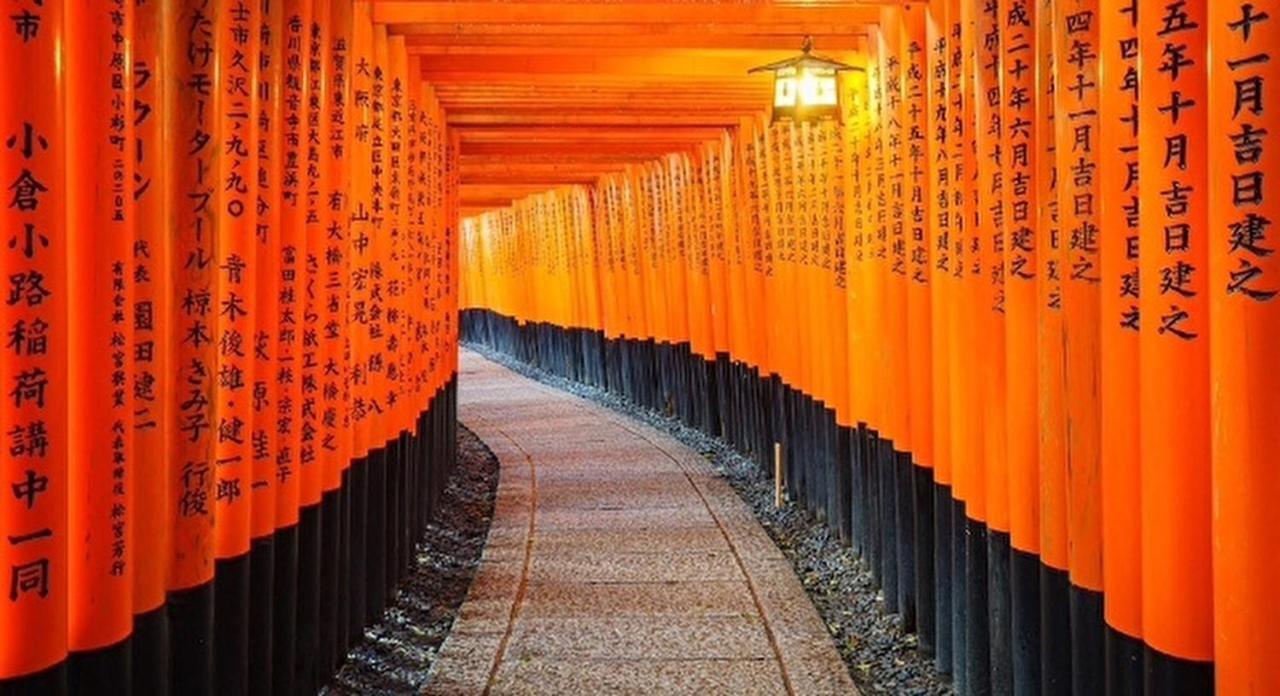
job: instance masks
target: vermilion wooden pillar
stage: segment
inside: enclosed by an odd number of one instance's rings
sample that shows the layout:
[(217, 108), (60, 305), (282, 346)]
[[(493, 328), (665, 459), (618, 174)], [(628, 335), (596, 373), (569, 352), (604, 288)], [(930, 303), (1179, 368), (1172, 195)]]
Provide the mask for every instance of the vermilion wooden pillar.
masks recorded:
[(165, 55), (166, 36), (172, 31), (172, 6), (161, 3), (135, 5), (133, 55), (134, 178), (132, 182), (135, 214), (134, 236), (128, 264), (129, 281), (133, 284), (133, 304), (127, 319), (134, 331), (131, 355), (134, 404), (133, 455), (133, 537), (135, 546), (144, 539), (149, 551), (133, 554), (133, 605), (134, 619), (132, 684), (135, 692), (159, 693), (168, 687), (170, 637), (165, 592), (172, 539), (168, 516), (169, 506), (171, 411), (175, 406), (174, 366), (170, 349), (173, 294), (173, 240), (167, 229), (174, 203), (167, 195), (173, 151), (166, 107), (167, 80), (170, 68)]
[(349, 112), (351, 139), (348, 146), (349, 168), (349, 222), (346, 266), (349, 276), (346, 323), (350, 331), (349, 388), (350, 409), (347, 426), (351, 432), (351, 551), (348, 570), (352, 585), (348, 616), (348, 632), (358, 636), (366, 615), (367, 585), (366, 573), (369, 454), (371, 446), (371, 430), (366, 405), (370, 395), (368, 371), (368, 319), (370, 261), (372, 257), (370, 219), (371, 214), (370, 149), (372, 113), (372, 82), (373, 78), (372, 27), (369, 20), (367, 3), (354, 3), (353, 10), (351, 57), (351, 103)]
[(904, 241), (906, 258), (907, 306), (906, 376), (912, 467), (902, 470), (907, 474), (900, 485), (905, 488), (912, 522), (910, 541), (913, 589), (916, 608), (915, 623), (922, 651), (932, 653), (935, 641), (933, 484), (936, 446), (934, 441), (932, 284), (935, 276), (931, 262), (932, 239), (930, 235), (929, 203), (932, 199), (931, 163), (929, 155), (929, 61), (926, 5), (915, 5), (904, 9), (901, 48), (903, 64), (902, 90), (905, 108), (902, 157), (904, 168)]
[(951, 315), (954, 310), (956, 289), (953, 277), (956, 261), (952, 247), (958, 227), (958, 211), (952, 141), (958, 136), (952, 133), (950, 58), (952, 53), (948, 3), (941, 0), (929, 3), (927, 10), (927, 126), (925, 136), (930, 189), (927, 198), (927, 261), (930, 267), (931, 405), (934, 486), (931, 500), (933, 523), (933, 569), (935, 586), (934, 641), (935, 667), (945, 673), (950, 672), (952, 655), (951, 625), (953, 600), (951, 508), (953, 499), (951, 385)]
[[(133, 99), (130, 49), (133, 12), (129, 4), (72, 3), (66, 6), (67, 132), (67, 246), (68, 294), (80, 300), (68, 307), (68, 382), (73, 385), (68, 398), (69, 593), (69, 680), (72, 691), (100, 686), (108, 690), (127, 690), (131, 682), (129, 637), (132, 631), (131, 462), (134, 403), (129, 384), (129, 351), (133, 331), (127, 316), (133, 295), (127, 269), (132, 251), (134, 216), (132, 181), (134, 162), (128, 147), (135, 141), (129, 109)], [(37, 237), (31, 244), (44, 246)]]
[(310, 0), (308, 18), (303, 29), (302, 54), (306, 64), (300, 131), (303, 137), (299, 147), (299, 176), (305, 252), (298, 255), (298, 340), (295, 378), (299, 380), (298, 422), (298, 544), (296, 688), (305, 694), (319, 688), (322, 680), (320, 655), (326, 642), (321, 636), (321, 595), (324, 584), (321, 494), (324, 469), (321, 427), (321, 378), (324, 357), (321, 320), (324, 281), (320, 267), (325, 245), (325, 209), (327, 204), (328, 150), (325, 144), (328, 108), (326, 76), (330, 68), (326, 56), (331, 0)]
[[(952, 365), (961, 365), (971, 356), (972, 312), (971, 274), (976, 255), (971, 248), (976, 225), (975, 217), (977, 170), (974, 144), (975, 114), (973, 95), (973, 37), (971, 8), (961, 0), (948, 0), (948, 93), (949, 149), (954, 190), (953, 196), (952, 271), (951, 286), (954, 294), (948, 318), (949, 358)], [(951, 416), (952, 495), (954, 502), (951, 509), (952, 655), (950, 671), (960, 691), (967, 687), (967, 578), (965, 570), (966, 555), (967, 505), (973, 487), (975, 462), (981, 455), (979, 410), (973, 406), (976, 370), (955, 369), (950, 383), (949, 396)]]
[(1213, 686), (1213, 601), (1211, 539), (1211, 454), (1209, 344), (1210, 322), (1208, 259), (1210, 247), (1208, 167), (1207, 1), (1172, 2), (1142, 0), (1138, 3), (1141, 79), (1139, 94), (1140, 241), (1141, 311), (1139, 382), (1142, 512), (1143, 635), (1146, 645), (1145, 692), (1209, 693)]
[(216, 420), (214, 396), (217, 376), (216, 332), (217, 249), (222, 91), (217, 84), (217, 18), (202, 0), (192, 0), (175, 7), (172, 26), (182, 28), (168, 35), (164, 60), (173, 72), (162, 108), (170, 115), (173, 141), (191, 143), (190, 147), (174, 149), (169, 191), (174, 220), (173, 297), (170, 343), (174, 370), (176, 408), (171, 413), (170, 492), (173, 544), (168, 586), (171, 635), (185, 636), (172, 644), (170, 679), (173, 693), (205, 694), (214, 692), (213, 630), (214, 516), (218, 473), (215, 466)]
[(987, 3), (973, 6), (975, 51), (974, 110), (977, 179), (970, 265), (977, 275), (972, 277), (974, 338), (970, 348), (977, 363), (978, 383), (971, 398), (981, 404), (981, 455), (975, 463), (973, 497), (968, 512), (972, 521), (967, 538), (967, 591), (970, 599), (967, 617), (969, 666), (967, 674), (969, 688), (976, 694), (992, 688), (991, 651), (996, 645), (992, 640), (991, 619), (1000, 617), (998, 602), (1007, 607), (1007, 596), (992, 592), (989, 533), (992, 522), (999, 533), (1008, 529), (1008, 473), (1005, 453), (1004, 390), (1005, 284), (1003, 266), (1004, 238), (1002, 156), (1005, 130), (1002, 124), (1003, 93), (1001, 89), (1003, 14), (1009, 3)]
[(323, 488), (325, 497), (324, 539), (335, 539), (338, 551), (328, 562), (335, 564), (325, 577), (333, 577), (333, 606), (324, 605), (325, 620), (333, 624), (334, 640), (327, 657), (327, 674), (334, 672), (353, 639), (347, 618), (352, 587), (350, 570), (351, 538), (351, 479), (352, 445), (349, 376), (352, 339), (348, 319), (350, 277), (351, 175), (355, 109), (352, 104), (354, 75), (353, 52), (353, 3), (341, 0), (330, 3), (328, 44), (322, 47), (324, 61), (328, 63), (326, 95), (327, 118), (321, 125), (329, 170), (328, 189), (321, 204), (325, 222), (323, 254), (320, 259), (322, 308), (321, 335), (325, 349), (320, 382), (320, 395), (322, 404), (320, 446), (324, 456)]
[(1206, 20), (1208, 32), (1208, 102), (1209, 214), (1206, 238), (1209, 254), (1208, 292), (1210, 303), (1211, 398), (1213, 475), (1214, 641), (1218, 693), (1264, 693), (1280, 689), (1280, 669), (1273, 658), (1279, 619), (1273, 593), (1280, 578), (1280, 565), (1274, 552), (1275, 530), (1280, 528), (1275, 497), (1280, 485), (1273, 456), (1280, 448), (1280, 424), (1277, 420), (1280, 380), (1273, 358), (1280, 353), (1280, 260), (1273, 223), (1280, 213), (1274, 182), (1280, 160), (1275, 147), (1274, 115), (1279, 107), (1274, 84), (1278, 72), (1269, 58), (1276, 41), (1280, 10), (1275, 2), (1210, 2)]
[(252, 184), (255, 246), (253, 286), (255, 317), (252, 339), (253, 378), (252, 382), (251, 465), (249, 474), (250, 534), (249, 650), (248, 655), (249, 690), (255, 694), (271, 690), (275, 677), (273, 654), (276, 625), (275, 592), (278, 477), (276, 458), (279, 445), (277, 421), (278, 401), (282, 394), (278, 381), (279, 334), (277, 327), (280, 300), (283, 145), (283, 94), (285, 26), (283, 0), (260, 0), (256, 17), (259, 35), (257, 119), (258, 137), (256, 180)]
[(1138, 69), (1137, 0), (1102, 3), (1098, 15), (1101, 69), (1098, 90), (1098, 216), (1101, 229), (1100, 254), (1101, 271), (1100, 336), (1101, 497), (1103, 530), (1103, 581), (1106, 628), (1107, 690), (1119, 694), (1138, 694), (1142, 688), (1142, 591), (1139, 417), (1139, 246)]
[(216, 689), (222, 693), (242, 693), (248, 690), (249, 672), (251, 489), (253, 478), (253, 385), (255, 380), (253, 346), (258, 313), (255, 303), (258, 155), (257, 107), (260, 33), (257, 12), (261, 9), (251, 0), (229, 0), (218, 7), (217, 29), (219, 89), (221, 96), (219, 148), (221, 152), (216, 178), (217, 245), (214, 338), (217, 369), (214, 382), (215, 456), (215, 642)]
[(67, 27), (63, 4), (25, 1), (7, 8), (14, 18), (0, 36), (0, 173), (6, 194), (0, 207), (0, 222), (17, 243), (0, 249), (0, 270), (11, 285), (0, 308), (0, 322), (8, 336), (17, 329), (25, 338), (5, 348), (0, 367), (5, 396), (0, 406), (10, 445), (0, 449), (0, 469), (13, 494), (0, 496), (0, 519), (13, 538), (0, 543), (0, 564), (7, 577), (5, 601), (0, 603), (0, 689), (28, 690), (33, 693), (65, 693), (68, 638), (69, 565), (67, 396), (71, 388), (65, 357), (69, 346), (67, 265), (68, 244), (66, 212), (70, 194), (64, 172), (69, 144), (65, 138), (67, 73), (57, 69), (59, 47), (65, 44)]
[(1099, 99), (1099, 3), (1095, 0), (1069, 0), (1055, 3), (1054, 37), (1057, 72), (1055, 86), (1056, 161), (1057, 165), (1060, 267), (1065, 345), (1065, 444), (1067, 479), (1070, 598), (1072, 637), (1072, 682), (1076, 691), (1095, 692), (1104, 690), (1103, 569), (1100, 370), (1101, 228), (1098, 223)]
[(310, 62), (308, 54), (312, 7), (311, 0), (276, 0), (283, 3), (281, 113), (272, 137), (280, 142), (279, 240), (277, 321), (275, 325), (276, 397), (275, 405), (276, 431), (275, 577), (273, 641), (273, 685), (276, 692), (291, 692), (298, 687), (296, 663), (300, 649), (299, 632), (300, 497), (302, 473), (302, 350), (306, 285), (307, 227), (307, 121)]

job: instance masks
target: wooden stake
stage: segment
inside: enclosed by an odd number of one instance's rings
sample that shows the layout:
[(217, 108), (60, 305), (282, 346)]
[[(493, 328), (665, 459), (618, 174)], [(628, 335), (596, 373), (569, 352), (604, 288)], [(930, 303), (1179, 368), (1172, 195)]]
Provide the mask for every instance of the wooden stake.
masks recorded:
[(784, 483), (783, 474), (782, 451), (780, 443), (774, 442), (774, 471), (775, 493), (775, 509), (782, 508), (784, 501)]

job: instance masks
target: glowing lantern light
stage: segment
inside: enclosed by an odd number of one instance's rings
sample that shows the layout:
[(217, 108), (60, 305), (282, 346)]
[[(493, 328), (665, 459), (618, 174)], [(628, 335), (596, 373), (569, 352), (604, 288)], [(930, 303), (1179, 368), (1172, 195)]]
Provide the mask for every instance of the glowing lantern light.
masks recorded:
[(813, 45), (812, 37), (806, 37), (802, 47), (802, 55), (751, 69), (750, 73), (773, 72), (775, 84), (772, 117), (774, 122), (782, 120), (802, 121), (839, 120), (841, 115), (839, 99), (838, 78), (839, 72), (861, 69), (811, 53)]

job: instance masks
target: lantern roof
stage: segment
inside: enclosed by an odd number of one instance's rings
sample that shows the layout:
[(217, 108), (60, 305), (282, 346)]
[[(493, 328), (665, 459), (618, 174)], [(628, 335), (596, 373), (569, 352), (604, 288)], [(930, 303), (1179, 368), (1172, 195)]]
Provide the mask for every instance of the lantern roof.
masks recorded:
[(776, 72), (786, 68), (813, 67), (826, 68), (836, 71), (857, 70), (861, 69), (812, 52), (813, 42), (812, 37), (806, 36), (802, 45), (802, 53), (797, 56), (749, 69), (748, 73), (768, 72)]

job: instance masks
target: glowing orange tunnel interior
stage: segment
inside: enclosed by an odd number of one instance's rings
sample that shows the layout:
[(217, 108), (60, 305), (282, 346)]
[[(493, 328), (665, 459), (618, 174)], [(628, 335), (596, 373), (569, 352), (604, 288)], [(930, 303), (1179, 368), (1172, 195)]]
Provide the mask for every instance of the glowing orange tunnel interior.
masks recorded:
[[(785, 454), (786, 489), (871, 567), (890, 610), (962, 693), (1266, 693), (1279, 691), (1280, 587), (1280, 257), (1273, 175), (1278, 169), (1277, 0), (819, 0), (812, 2), (455, 0), (10, 0), (0, 24), (0, 273), (5, 280), (0, 519), (0, 692), (311, 693), (328, 681), (364, 625), (382, 614), (452, 466), (459, 339), (608, 390), (723, 439), (772, 474), (774, 445)], [(838, 107), (824, 118), (773, 118), (775, 75), (751, 69), (791, 59), (805, 45), (839, 64)]]

